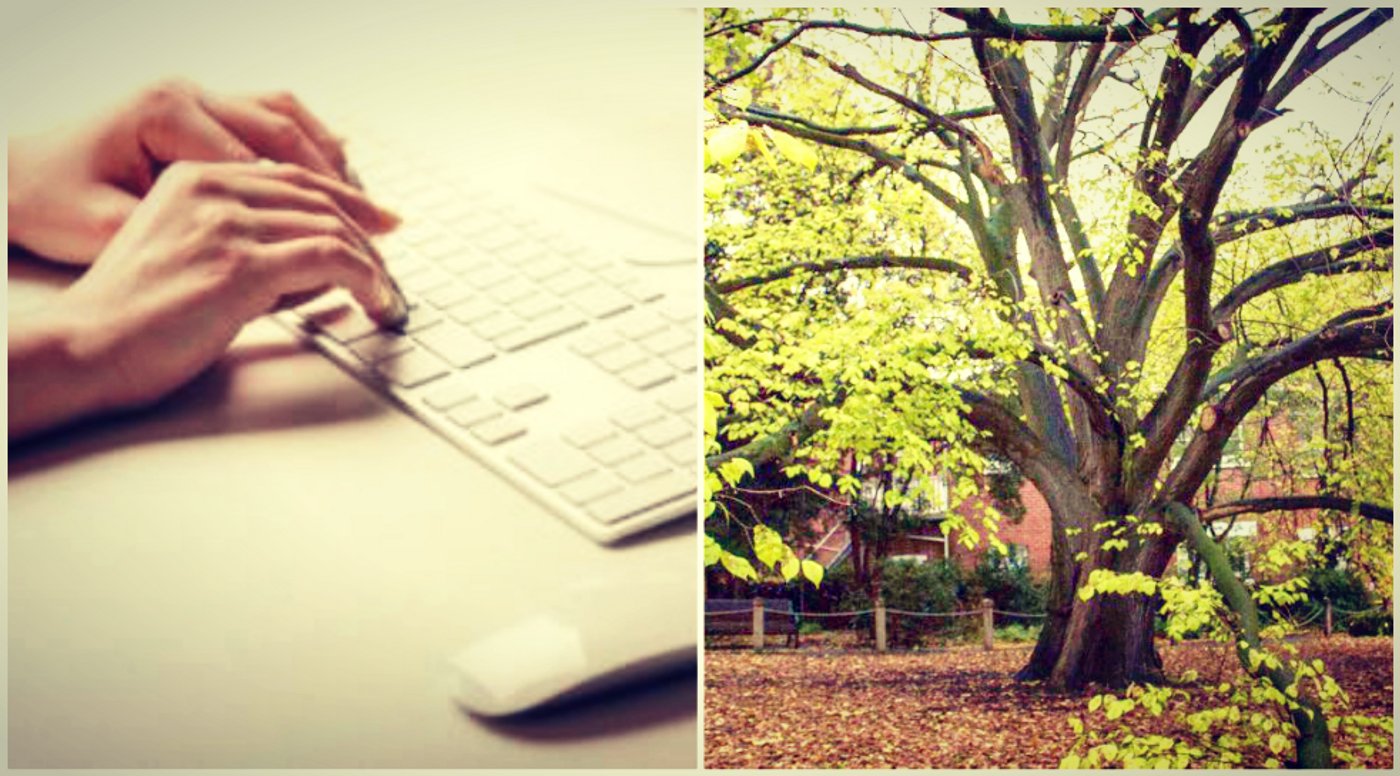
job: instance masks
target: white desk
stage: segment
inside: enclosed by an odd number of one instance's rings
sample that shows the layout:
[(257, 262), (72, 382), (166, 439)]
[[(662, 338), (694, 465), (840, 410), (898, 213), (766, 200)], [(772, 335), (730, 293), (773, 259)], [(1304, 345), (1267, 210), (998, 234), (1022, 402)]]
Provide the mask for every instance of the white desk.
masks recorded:
[[(10, 767), (697, 767), (699, 738), (695, 678), (683, 676), (561, 713), (492, 724), (462, 713), (449, 699), (440, 670), (443, 659), (512, 614), (550, 600), (567, 581), (664, 558), (699, 584), (694, 525), (674, 525), (638, 543), (605, 549), (585, 539), (301, 346), (269, 320), (249, 325), (221, 364), (151, 412), (94, 423), (9, 451), (8, 741)], [(160, 76), (178, 74), (223, 91), (291, 88), (313, 109), (353, 107), (358, 99), (395, 107), (379, 114), (385, 134), (456, 157), (446, 163), (486, 177), (575, 187), (592, 179), (595, 193), (679, 234), (681, 239), (583, 219), (590, 241), (617, 241), (641, 253), (695, 253), (697, 220), (695, 74), (698, 66), (699, 22), (690, 11), (508, 12), (456, 3), (190, 4), (88, 4), (10, 3), (0, 24), (0, 105), (6, 106), (10, 131), (85, 112)], [(65, 280), (49, 268), (10, 259), (9, 315), (38, 302)], [(699, 589), (686, 601), (659, 601), (638, 581), (638, 608), (696, 604)], [(679, 287), (693, 287), (698, 268), (666, 269)]]

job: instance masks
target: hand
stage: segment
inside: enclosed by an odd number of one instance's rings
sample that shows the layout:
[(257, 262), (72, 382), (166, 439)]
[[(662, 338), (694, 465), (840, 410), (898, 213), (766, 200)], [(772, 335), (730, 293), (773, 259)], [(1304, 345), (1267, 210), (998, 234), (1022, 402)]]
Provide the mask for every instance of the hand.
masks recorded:
[(166, 170), (89, 270), (37, 318), (10, 327), (10, 434), (12, 439), (89, 413), (148, 404), (189, 380), (219, 357), (246, 322), (278, 307), (300, 303), (336, 286), (346, 288), (373, 318), (383, 321), (402, 318), (404, 307), (367, 235), (393, 225), (394, 219), (349, 185), (290, 164), (179, 162)]
[(9, 240), (45, 257), (82, 266), (91, 263), (116, 233), (168, 164), (178, 161), (252, 161), (262, 158), (296, 164), (333, 179), (349, 180), (342, 143), (289, 93), (240, 98), (210, 94), (185, 81), (168, 81), (142, 91), (106, 115), (66, 133), (12, 139), (9, 145)]

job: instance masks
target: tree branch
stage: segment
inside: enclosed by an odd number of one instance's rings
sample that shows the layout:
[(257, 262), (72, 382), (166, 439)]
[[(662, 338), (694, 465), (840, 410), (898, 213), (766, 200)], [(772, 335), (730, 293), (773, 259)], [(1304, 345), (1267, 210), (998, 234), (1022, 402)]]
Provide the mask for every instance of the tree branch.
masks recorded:
[(1254, 298), (1281, 287), (1295, 283), (1310, 274), (1327, 275), (1366, 270), (1388, 270), (1391, 262), (1387, 262), (1383, 265), (1366, 262), (1344, 262), (1348, 257), (1393, 245), (1393, 228), (1387, 228), (1349, 241), (1280, 261), (1259, 270), (1234, 287), (1212, 310), (1212, 319), (1219, 321), (1227, 320), (1235, 311)]
[[(1234, 369), (1231, 387), (1220, 400), (1211, 406), (1213, 422), (1209, 428), (1201, 428), (1191, 440), (1181, 458), (1162, 486), (1164, 498), (1188, 502), (1207, 474), (1212, 461), (1219, 456), (1234, 429), (1263, 396), (1266, 389), (1295, 372), (1321, 360), (1354, 357), (1375, 357), (1393, 358), (1393, 316), (1340, 325), (1330, 325), (1281, 347), (1262, 357), (1249, 360)], [(1196, 399), (1194, 395), (1186, 398), (1194, 408)]]
[(1242, 514), (1264, 513), (1278, 511), (1298, 511), (1315, 509), (1351, 513), (1354, 509), (1361, 517), (1393, 525), (1393, 508), (1340, 496), (1314, 495), (1310, 496), (1288, 496), (1265, 498), (1243, 499), (1214, 506), (1204, 511), (1200, 518), (1205, 522), (1230, 518)]
[(819, 414), (826, 405), (822, 402), (811, 402), (798, 418), (776, 431), (753, 440), (735, 449), (705, 457), (706, 468), (713, 469), (732, 459), (742, 458), (757, 466), (768, 461), (789, 456), (797, 444), (819, 431), (828, 427), (829, 423)]
[(972, 273), (970, 268), (951, 260), (929, 257), (887, 256), (861, 256), (819, 261), (796, 262), (762, 274), (716, 283), (715, 288), (720, 293), (725, 294), (791, 277), (803, 271), (818, 274), (847, 270), (897, 268), (927, 270), (951, 273), (965, 281), (970, 280)]

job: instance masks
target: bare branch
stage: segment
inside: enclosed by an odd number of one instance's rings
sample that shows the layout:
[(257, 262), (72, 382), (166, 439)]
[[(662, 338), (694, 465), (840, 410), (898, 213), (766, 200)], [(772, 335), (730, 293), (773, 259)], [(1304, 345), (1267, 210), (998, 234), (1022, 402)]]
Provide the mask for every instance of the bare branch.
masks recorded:
[(1202, 521), (1207, 522), (1230, 518), (1242, 514), (1264, 513), (1278, 511), (1299, 511), (1312, 509), (1345, 512), (1356, 510), (1361, 517), (1393, 525), (1393, 508), (1341, 496), (1315, 495), (1311, 496), (1290, 496), (1266, 498), (1243, 499), (1211, 507), (1200, 514)]
[(900, 268), (947, 272), (967, 281), (972, 277), (971, 268), (944, 258), (878, 255), (851, 257), (821, 261), (795, 262), (759, 275), (719, 282), (715, 286), (718, 291), (725, 294), (791, 277), (801, 272), (817, 274), (860, 269), (881, 269)]

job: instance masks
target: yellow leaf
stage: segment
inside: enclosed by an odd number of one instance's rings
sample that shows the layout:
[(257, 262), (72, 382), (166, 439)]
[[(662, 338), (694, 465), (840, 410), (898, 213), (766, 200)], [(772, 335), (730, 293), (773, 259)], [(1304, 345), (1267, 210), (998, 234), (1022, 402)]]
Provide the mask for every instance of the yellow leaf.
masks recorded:
[(716, 174), (708, 172), (704, 174), (704, 181), (703, 183), (705, 196), (712, 199), (716, 199), (723, 196), (727, 188), (726, 181), (720, 176)]
[(707, 138), (707, 148), (714, 163), (721, 166), (727, 166), (740, 156), (746, 148), (749, 128), (746, 122), (734, 122), (720, 127), (712, 131)]
[(769, 127), (764, 127), (765, 133), (783, 156), (811, 171), (815, 169), (818, 161), (815, 151), (805, 142), (781, 132), (774, 131)]

